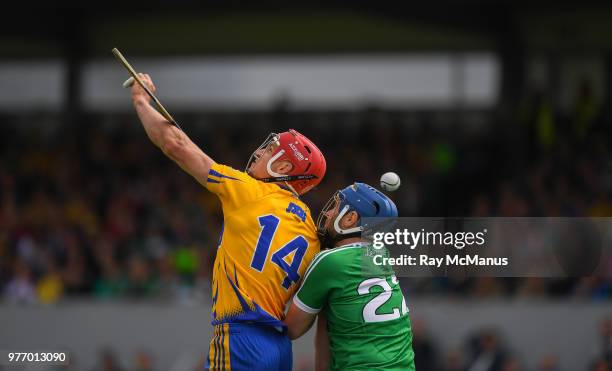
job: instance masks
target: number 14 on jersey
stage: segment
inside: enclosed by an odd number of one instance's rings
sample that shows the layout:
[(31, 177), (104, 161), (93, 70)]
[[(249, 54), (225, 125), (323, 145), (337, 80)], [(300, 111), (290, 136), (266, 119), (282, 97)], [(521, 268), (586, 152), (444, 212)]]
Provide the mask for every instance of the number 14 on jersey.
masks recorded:
[[(292, 284), (298, 282), (300, 278), (298, 271), (308, 246), (308, 242), (304, 237), (300, 235), (288, 242), (273, 253), (270, 260), (281, 268), (287, 275), (281, 284), (285, 289), (289, 289)], [(279, 218), (273, 215), (265, 215), (258, 218), (259, 223), (262, 229), (259, 236), (251, 263), (251, 267), (259, 272), (263, 271), (265, 265), (267, 261), (269, 250), (280, 222)], [(285, 257), (296, 251), (290, 264), (285, 261)]]

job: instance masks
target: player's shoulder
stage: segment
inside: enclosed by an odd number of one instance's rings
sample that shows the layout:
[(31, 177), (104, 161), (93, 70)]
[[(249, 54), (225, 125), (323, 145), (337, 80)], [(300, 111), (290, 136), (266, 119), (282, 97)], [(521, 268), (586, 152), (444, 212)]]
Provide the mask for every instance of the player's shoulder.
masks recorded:
[(286, 212), (294, 214), (303, 222), (308, 222), (313, 224), (311, 212), (307, 204), (294, 194), (289, 191), (282, 189), (281, 193), (287, 204)]
[(332, 269), (335, 267), (341, 266), (348, 261), (346, 260), (356, 256), (361, 256), (362, 246), (358, 245), (350, 245), (348, 246), (338, 247), (331, 249), (323, 250), (316, 255), (313, 260), (309, 269)]
[(302, 199), (290, 189), (286, 186), (278, 183), (268, 183), (261, 182), (263, 191), (268, 199), (273, 200), (283, 207), (287, 213), (296, 215), (302, 222), (307, 222), (314, 225), (312, 221), (312, 215), (310, 209)]
[(256, 192), (257, 198), (266, 196), (274, 192), (273, 183), (265, 183), (253, 177), (246, 172), (239, 170), (227, 165), (217, 163), (210, 167), (207, 183), (210, 185), (219, 185), (223, 183), (227, 186), (232, 186), (235, 188), (243, 190), (251, 190)]
[(243, 181), (241, 182), (255, 180), (245, 172), (235, 169), (230, 166), (222, 164), (216, 163), (211, 166), (209, 173), (208, 182), (215, 183), (219, 183), (226, 180)]
[(209, 183), (211, 179), (218, 181), (230, 180), (239, 181), (250, 186), (259, 188), (265, 196), (276, 195), (280, 195), (280, 197), (294, 198), (296, 203), (303, 209), (309, 210), (303, 201), (299, 200), (289, 188), (273, 182), (265, 182), (255, 178), (248, 174), (247, 172), (239, 170), (227, 165), (216, 163), (211, 168), (209, 172)]

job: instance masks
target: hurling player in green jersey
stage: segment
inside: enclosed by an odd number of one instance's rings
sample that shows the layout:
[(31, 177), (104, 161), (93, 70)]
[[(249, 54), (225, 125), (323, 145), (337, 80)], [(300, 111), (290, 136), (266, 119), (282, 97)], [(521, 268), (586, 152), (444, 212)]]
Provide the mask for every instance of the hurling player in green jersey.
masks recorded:
[(302, 285), (294, 297), (285, 320), (290, 338), (298, 338), (310, 328), (316, 316), (319, 316), (316, 339), (316, 370), (415, 370), (411, 326), (407, 307), (396, 276), (390, 267), (374, 265), (372, 255), (386, 252), (383, 250), (376, 250), (360, 236), (364, 228), (362, 220), (367, 217), (397, 217), (396, 205), (381, 192), (370, 186), (362, 183), (356, 183), (337, 192), (330, 200), (319, 216), (317, 226), (323, 244), (331, 248), (316, 255), (305, 274)]

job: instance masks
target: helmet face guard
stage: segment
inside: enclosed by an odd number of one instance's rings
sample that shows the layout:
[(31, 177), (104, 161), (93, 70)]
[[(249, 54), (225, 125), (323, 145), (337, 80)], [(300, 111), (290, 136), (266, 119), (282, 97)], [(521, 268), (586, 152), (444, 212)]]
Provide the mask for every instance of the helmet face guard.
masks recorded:
[[(249, 170), (253, 163), (259, 158), (261, 153), (270, 147), (273, 151), (280, 146), (279, 134), (275, 133), (270, 133), (264, 141), (251, 155), (246, 165), (245, 172), (249, 173)], [(273, 162), (272, 158), (271, 162)], [(270, 164), (270, 160), (269, 163)]]
[(327, 202), (321, 211), (317, 218), (317, 232), (322, 248), (325, 249), (334, 248), (337, 241), (337, 234), (333, 233), (326, 227), (332, 210), (336, 209), (340, 204), (340, 193), (338, 190)]
[(329, 218), (329, 211), (337, 207), (338, 207), (338, 212), (334, 219), (333, 224), (334, 231), (339, 235), (346, 235), (356, 233), (360, 233), (363, 229), (359, 222), (355, 227), (347, 229), (342, 229), (339, 224), (341, 219), (350, 211), (357, 211), (349, 205), (343, 190), (339, 191), (336, 191), (323, 208), (317, 219), (317, 231), (319, 235), (325, 233), (327, 221)]
[(336, 191), (333, 196), (329, 199), (321, 211), (317, 218), (316, 227), (317, 225), (317, 234), (322, 238), (327, 232), (326, 225), (329, 218), (329, 212), (335, 208), (340, 202), (340, 195), (339, 191)]
[[(346, 229), (342, 229), (339, 224), (341, 219), (350, 211), (356, 211), (345, 201), (347, 201), (343, 191), (337, 191), (328, 201), (321, 211), (317, 219), (317, 233), (324, 248), (332, 248), (336, 242), (346, 238), (360, 236), (363, 229), (359, 220), (358, 226)], [(333, 233), (330, 232), (330, 228), (327, 228), (328, 220), (335, 214), (331, 212), (336, 209), (338, 210), (332, 223)]]

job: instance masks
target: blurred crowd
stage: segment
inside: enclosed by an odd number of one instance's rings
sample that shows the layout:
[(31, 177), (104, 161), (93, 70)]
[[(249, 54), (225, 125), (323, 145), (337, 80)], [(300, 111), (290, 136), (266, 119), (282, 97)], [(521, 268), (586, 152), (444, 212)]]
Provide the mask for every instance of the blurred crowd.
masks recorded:
[(93, 295), (100, 298), (133, 297), (156, 297), (189, 300), (194, 287), (208, 287), (210, 267), (221, 221), (216, 200), (167, 160), (138, 131), (126, 130), (126, 125), (134, 125), (130, 122), (113, 122), (112, 129), (104, 128), (103, 120), (78, 127), (55, 127), (52, 133), (46, 132), (45, 124), (23, 131), (18, 130), (16, 125), (3, 125), (1, 182), (2, 204), (0, 215), (0, 260), (3, 292), (7, 301), (52, 303), (65, 296)]
[[(415, 354), (416, 369), (420, 371), (557, 371), (568, 370), (559, 359), (561, 355), (552, 353), (544, 353), (535, 364), (529, 364), (513, 351), (512, 347), (495, 328), (486, 328), (476, 329), (470, 337), (460, 346), (445, 353), (440, 352), (439, 346), (427, 331), (425, 321), (413, 320), (413, 330), (414, 336), (413, 347)], [(608, 319), (602, 321), (596, 338), (592, 339), (592, 349), (589, 364), (580, 369), (588, 371), (607, 371), (612, 369), (612, 320)]]
[[(494, 328), (476, 328), (462, 343), (443, 351), (439, 339), (432, 337), (425, 321), (413, 318), (412, 325), (416, 370), (421, 371), (570, 371), (560, 359), (562, 355), (544, 352), (535, 362), (526, 361), (513, 350), (512, 345), (505, 341), (503, 334)], [(143, 348), (134, 350), (120, 349), (122, 354), (116, 353), (120, 350), (112, 347), (105, 347), (99, 351), (96, 363), (90, 371), (158, 371), (159, 356), (152, 351)], [(599, 331), (591, 341), (592, 345), (588, 363), (579, 370), (592, 371), (609, 371), (612, 367), (612, 319), (606, 319), (601, 322)], [(172, 363), (172, 369), (200, 371), (205, 360), (202, 356), (194, 354), (182, 354)], [(297, 371), (309, 371), (314, 369), (314, 360), (311, 354), (301, 354), (299, 347), (294, 346), (295, 361), (293, 369)], [(70, 366), (59, 366), (48, 370), (69, 370), (84, 369), (79, 359), (72, 351)]]
[[(211, 267), (221, 229), (222, 215), (217, 199), (165, 157), (149, 141), (134, 114), (83, 114), (78, 125), (64, 124), (59, 114), (31, 114), (0, 116), (0, 292), (6, 302), (53, 303), (66, 297), (85, 296), (102, 299), (125, 298), (146, 298), (190, 303), (208, 297)], [(402, 216), (612, 216), (612, 121), (607, 113), (594, 107), (587, 91), (577, 98), (574, 110), (565, 113), (555, 112), (541, 96), (531, 99), (518, 114), (504, 115), (487, 112), (404, 112), (370, 108), (348, 112), (298, 112), (281, 106), (267, 112), (184, 114), (177, 117), (191, 138), (216, 160), (242, 170), (251, 153), (270, 132), (294, 128), (311, 137), (325, 153), (329, 171), (320, 187), (304, 197), (315, 216), (334, 191), (357, 180), (376, 185), (381, 173), (394, 170), (402, 177), (401, 189), (392, 194)], [(483, 297), (524, 295), (592, 298), (598, 300), (612, 298), (612, 261), (605, 255), (597, 271), (587, 277), (560, 279), (512, 279), (490, 278), (406, 280), (403, 285), (410, 293)]]

